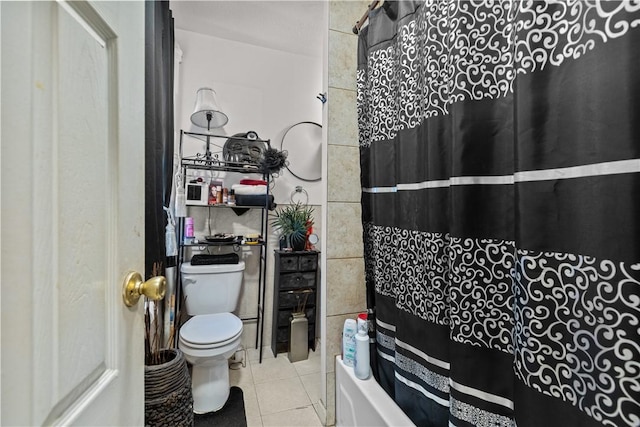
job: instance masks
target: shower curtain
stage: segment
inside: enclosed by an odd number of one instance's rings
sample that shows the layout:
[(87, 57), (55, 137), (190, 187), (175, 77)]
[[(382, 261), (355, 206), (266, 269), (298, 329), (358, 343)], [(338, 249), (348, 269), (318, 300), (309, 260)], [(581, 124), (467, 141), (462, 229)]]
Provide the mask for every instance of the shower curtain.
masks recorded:
[(393, 2), (392, 14), (382, 9), (373, 10), (359, 38), (357, 91), (367, 298), (375, 331), (374, 368), (376, 378), (417, 426), (640, 426), (640, 3), (628, 1), (478, 1), (432, 0)]
[[(169, 1), (147, 1), (145, 7), (145, 165), (140, 165), (145, 167), (145, 278), (164, 273), (170, 259), (166, 257), (165, 228), (167, 224), (167, 217), (162, 206), (169, 206), (172, 187), (173, 169), (174, 124), (173, 115), (173, 89), (174, 25), (172, 13), (169, 7)], [(154, 265), (161, 266), (160, 271), (154, 273)]]

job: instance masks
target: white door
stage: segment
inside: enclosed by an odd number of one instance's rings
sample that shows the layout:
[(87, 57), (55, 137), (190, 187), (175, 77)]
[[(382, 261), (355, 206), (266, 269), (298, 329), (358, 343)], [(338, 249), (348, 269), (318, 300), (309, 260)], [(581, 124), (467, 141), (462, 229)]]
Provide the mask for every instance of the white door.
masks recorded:
[(122, 302), (122, 282), (128, 270), (144, 271), (144, 2), (42, 2), (0, 2), (1, 82), (1, 317), (1, 425), (142, 425), (144, 417), (143, 364), (143, 311), (141, 304), (128, 310)]

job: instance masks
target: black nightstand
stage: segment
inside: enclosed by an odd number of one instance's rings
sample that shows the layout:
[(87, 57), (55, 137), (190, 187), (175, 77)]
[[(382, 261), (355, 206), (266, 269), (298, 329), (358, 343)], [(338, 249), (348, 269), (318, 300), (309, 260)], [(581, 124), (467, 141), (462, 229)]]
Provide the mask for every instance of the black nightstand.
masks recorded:
[(309, 347), (315, 351), (316, 319), (316, 312), (318, 293), (318, 251), (304, 251), (294, 252), (275, 250), (274, 291), (271, 349), (276, 357), (278, 353), (287, 352), (288, 348), (290, 332), (290, 321), (291, 313), (295, 311), (304, 303), (304, 309), (308, 322), (308, 333)]

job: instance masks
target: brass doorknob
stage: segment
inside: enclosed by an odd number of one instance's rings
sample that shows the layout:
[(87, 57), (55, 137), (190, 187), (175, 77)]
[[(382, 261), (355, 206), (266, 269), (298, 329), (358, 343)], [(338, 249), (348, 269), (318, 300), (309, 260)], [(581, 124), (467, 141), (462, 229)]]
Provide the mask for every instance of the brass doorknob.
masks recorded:
[(143, 295), (152, 300), (159, 300), (164, 298), (166, 290), (166, 278), (163, 276), (156, 276), (144, 281), (141, 275), (136, 272), (129, 272), (124, 281), (123, 286), (123, 299), (126, 306), (130, 307), (136, 304), (141, 296)]

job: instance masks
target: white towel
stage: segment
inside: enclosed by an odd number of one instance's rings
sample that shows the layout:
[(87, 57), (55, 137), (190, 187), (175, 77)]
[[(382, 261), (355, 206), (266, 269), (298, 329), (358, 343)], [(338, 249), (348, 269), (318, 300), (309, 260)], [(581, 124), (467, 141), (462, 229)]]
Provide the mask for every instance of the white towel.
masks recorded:
[(235, 184), (231, 186), (236, 195), (262, 195), (267, 193), (267, 185), (251, 185)]

